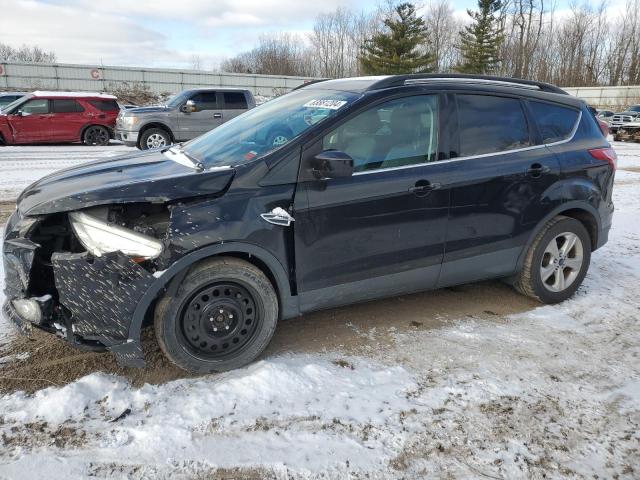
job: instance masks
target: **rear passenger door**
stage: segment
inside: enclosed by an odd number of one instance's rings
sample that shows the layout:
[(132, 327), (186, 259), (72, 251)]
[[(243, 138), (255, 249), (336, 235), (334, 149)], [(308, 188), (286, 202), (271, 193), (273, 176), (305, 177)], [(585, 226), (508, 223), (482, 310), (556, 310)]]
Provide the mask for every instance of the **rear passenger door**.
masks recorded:
[(223, 115), (217, 92), (213, 91), (198, 92), (189, 99), (195, 103), (196, 111), (192, 112), (180, 112), (178, 115), (178, 123), (179, 131), (176, 140), (189, 140), (205, 133), (222, 124)]
[(51, 99), (51, 139), (55, 141), (78, 141), (80, 138), (80, 132), (88, 120), (83, 114), (85, 110), (83, 106), (75, 99)]
[(532, 121), (528, 105), (518, 97), (461, 93), (454, 96), (457, 107), (457, 141), (454, 134), (453, 144), (457, 146), (456, 157), (450, 161), (451, 187), (451, 202), (445, 252), (439, 286), (443, 286), (513, 274), (516, 269), (518, 259), (534, 228), (547, 214), (561, 202), (561, 193), (551, 188), (559, 180), (560, 170), (557, 157), (542, 144), (537, 127)]
[(227, 91), (221, 93), (223, 104), (222, 119), (223, 123), (230, 120), (243, 113), (248, 109), (247, 101), (244, 92)]

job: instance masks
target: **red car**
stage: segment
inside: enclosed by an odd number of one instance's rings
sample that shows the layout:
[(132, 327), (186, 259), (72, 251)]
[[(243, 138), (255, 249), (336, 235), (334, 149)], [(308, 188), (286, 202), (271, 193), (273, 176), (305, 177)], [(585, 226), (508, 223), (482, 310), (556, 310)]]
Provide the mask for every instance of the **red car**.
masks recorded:
[(17, 144), (82, 142), (87, 145), (106, 145), (113, 136), (117, 116), (119, 112), (119, 106), (114, 96), (96, 93), (51, 92), (35, 91), (6, 106), (0, 113), (0, 144), (12, 145)]

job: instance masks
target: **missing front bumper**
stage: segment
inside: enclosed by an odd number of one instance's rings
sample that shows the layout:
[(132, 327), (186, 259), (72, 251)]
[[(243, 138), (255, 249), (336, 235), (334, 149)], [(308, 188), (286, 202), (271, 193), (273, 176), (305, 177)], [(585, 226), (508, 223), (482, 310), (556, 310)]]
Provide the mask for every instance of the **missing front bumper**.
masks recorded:
[(28, 299), (28, 281), (33, 265), (33, 245), (23, 245), (25, 252), (5, 250), (4, 261), (7, 274), (5, 289), (7, 299), (2, 310), (5, 317), (14, 323), (23, 334), (29, 335), (34, 327), (59, 335), (75, 346), (87, 350), (97, 351), (106, 349), (114, 353), (120, 366), (144, 367), (142, 348), (136, 336), (130, 337), (130, 326), (137, 304), (156, 278), (128, 257), (118, 252), (96, 258), (87, 253), (53, 253), (51, 260), (57, 300), (52, 308), (44, 313), (40, 322), (32, 323), (18, 313), (12, 301), (19, 299)]

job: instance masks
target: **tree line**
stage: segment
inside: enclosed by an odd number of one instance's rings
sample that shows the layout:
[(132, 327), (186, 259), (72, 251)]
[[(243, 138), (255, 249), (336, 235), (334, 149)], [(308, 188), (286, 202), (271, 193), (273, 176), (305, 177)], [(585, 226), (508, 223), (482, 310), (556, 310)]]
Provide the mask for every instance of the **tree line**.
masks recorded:
[(388, 3), (372, 12), (358, 11), (342, 8), (318, 16), (309, 35), (282, 33), (261, 36), (253, 49), (222, 61), (220, 71), (282, 75), (299, 75), (331, 78), (375, 74), (416, 73), (427, 72), (490, 74), (544, 81), (564, 86), (640, 85), (640, 0), (627, 0), (624, 15), (609, 14), (604, 2), (594, 6), (573, 4), (566, 10), (558, 11), (551, 0), (478, 0), (476, 8), (468, 10), (466, 20), (456, 16), (450, 0), (433, 0), (420, 8), (410, 3)]

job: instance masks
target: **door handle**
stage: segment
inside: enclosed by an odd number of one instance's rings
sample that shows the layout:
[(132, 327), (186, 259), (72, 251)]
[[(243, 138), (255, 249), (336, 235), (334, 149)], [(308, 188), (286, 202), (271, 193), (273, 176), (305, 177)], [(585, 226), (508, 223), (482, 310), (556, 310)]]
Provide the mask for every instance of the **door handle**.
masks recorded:
[(526, 173), (532, 177), (534, 178), (538, 178), (544, 174), (549, 173), (551, 169), (547, 166), (544, 166), (538, 163), (534, 163), (527, 169)]
[(214, 113), (213, 116), (213, 118), (222, 118), (222, 113)]
[(427, 195), (432, 191), (441, 188), (441, 183), (432, 183), (426, 180), (418, 180), (416, 184), (408, 189), (408, 191), (415, 194), (418, 196)]

